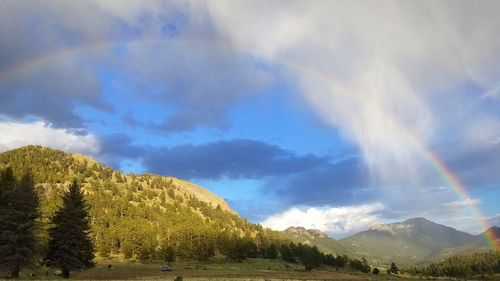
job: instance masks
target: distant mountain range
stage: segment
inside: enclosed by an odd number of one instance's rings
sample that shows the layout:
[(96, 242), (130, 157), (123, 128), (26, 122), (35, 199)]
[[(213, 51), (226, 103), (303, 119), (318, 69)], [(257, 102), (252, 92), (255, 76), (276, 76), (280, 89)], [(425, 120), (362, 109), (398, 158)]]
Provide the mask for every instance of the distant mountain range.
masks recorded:
[[(317, 230), (309, 230), (299, 227), (291, 227), (284, 231), (286, 236), (297, 242), (317, 245), (322, 251), (358, 257), (364, 256), (376, 265), (386, 265), (393, 261), (403, 265), (412, 265), (430, 262), (448, 257), (452, 255), (467, 254), (490, 250), (484, 238), (484, 234), (474, 235), (457, 230), (451, 227), (435, 223), (424, 218), (413, 218), (402, 222), (387, 224), (378, 224), (365, 231), (353, 235), (340, 240), (336, 240)], [(500, 228), (494, 227), (490, 230), (496, 233), (499, 238)]]

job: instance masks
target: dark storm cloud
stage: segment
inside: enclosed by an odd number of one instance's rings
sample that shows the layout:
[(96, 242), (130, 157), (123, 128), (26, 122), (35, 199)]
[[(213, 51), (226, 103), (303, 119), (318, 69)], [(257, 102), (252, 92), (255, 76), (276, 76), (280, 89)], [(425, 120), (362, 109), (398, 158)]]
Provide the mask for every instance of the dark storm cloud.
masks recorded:
[(146, 148), (133, 144), (133, 140), (125, 134), (121, 133), (114, 133), (116, 134), (107, 135), (101, 139), (101, 149), (103, 153), (116, 157), (132, 159), (141, 157), (146, 151)]
[(148, 148), (134, 144), (132, 138), (122, 133), (116, 133), (101, 137), (100, 141), (101, 145), (101, 150), (98, 156), (100, 161), (116, 169), (120, 169), (121, 164), (123, 160), (132, 160), (136, 161), (142, 157), (146, 152)]
[(373, 195), (373, 190), (371, 189), (370, 180), (367, 169), (360, 158), (355, 157), (335, 163), (326, 162), (322, 165), (306, 171), (292, 175), (286, 178), (275, 178), (268, 182), (264, 189), (273, 192), (276, 196), (281, 198), (286, 201), (291, 205), (305, 205), (314, 206), (338, 203), (347, 204), (355, 202), (361, 202)]
[(221, 141), (200, 145), (187, 145), (151, 150), (146, 155), (143, 159), (143, 164), (147, 170), (155, 173), (171, 175), (182, 178), (194, 180), (215, 180), (225, 177), (232, 179), (254, 179), (261, 180), (263, 184), (260, 191), (275, 199), (273, 208), (268, 210), (284, 209), (294, 205), (321, 205), (337, 203), (344, 204), (355, 202), (365, 201), (374, 194), (366, 168), (361, 160), (356, 157), (333, 163), (331, 158), (312, 155), (299, 155), (293, 151), (286, 150), (278, 146), (255, 140), (237, 139), (239, 140)]
[(161, 149), (148, 153), (143, 162), (147, 170), (155, 173), (166, 174), (188, 179), (217, 179), (223, 177), (235, 179), (243, 178), (250, 179), (260, 179), (273, 176), (286, 176), (315, 168), (328, 162), (328, 158), (311, 155), (298, 155), (292, 151), (285, 150), (277, 146), (263, 142), (251, 140), (239, 139), (238, 140), (222, 141), (195, 146), (187, 145)]
[[(62, 3), (56, 10), (56, 3), (33, 3), (14, 1), (3, 1), (0, 5), (0, 58), (0, 113), (15, 119), (21, 119), (28, 116), (41, 118), (57, 127), (83, 128), (83, 120), (75, 111), (75, 107), (79, 104), (87, 104), (102, 109), (110, 109), (100, 98), (101, 87), (98, 77), (94, 72), (94, 68), (77, 61), (72, 57), (58, 56), (63, 53), (62, 49), (72, 47), (87, 36), (81, 32), (81, 27), (69, 23), (66, 13), (57, 13), (57, 9), (63, 9), (66, 4)], [(74, 21), (83, 16), (74, 16)]]
[(28, 116), (35, 116), (43, 119), (49, 122), (56, 127), (75, 128), (83, 128), (83, 118), (75, 112), (75, 107), (81, 104), (86, 104), (104, 110), (111, 110), (111, 107), (101, 100), (99, 94), (101, 91), (101, 86), (97, 78), (92, 72), (69, 66), (46, 67), (44, 71), (29, 75), (25, 75), (12, 81), (0, 81), (0, 114), (4, 114), (16, 119), (21, 119)]
[[(27, 117), (38, 117), (57, 127), (85, 128), (86, 117), (76, 109), (80, 105), (88, 106), (103, 110), (118, 109), (127, 103), (126, 98), (107, 106), (102, 90), (110, 85), (100, 76), (111, 73), (124, 79), (123, 83), (129, 86), (124, 90), (136, 99), (154, 102), (174, 111), (173, 115), (160, 122), (146, 121), (137, 125), (163, 132), (187, 131), (200, 126), (223, 128), (228, 126), (227, 115), (230, 108), (248, 97), (263, 92), (272, 81), (271, 75), (255, 66), (251, 59), (217, 36), (208, 13), (201, 12), (193, 19), (189, 17), (190, 5), (163, 1), (152, 1), (147, 3), (100, 1), (50, 1), (22, 2), (9, 0), (0, 2), (0, 87), (0, 114), (15, 119)], [(97, 49), (93, 48), (95, 42), (105, 45)]]
[(448, 152), (446, 156), (446, 162), (451, 171), (469, 188), (479, 188), (495, 184), (497, 185), (500, 181), (500, 143), (491, 143), (483, 146), (478, 146), (468, 150), (461, 151), (457, 153)]

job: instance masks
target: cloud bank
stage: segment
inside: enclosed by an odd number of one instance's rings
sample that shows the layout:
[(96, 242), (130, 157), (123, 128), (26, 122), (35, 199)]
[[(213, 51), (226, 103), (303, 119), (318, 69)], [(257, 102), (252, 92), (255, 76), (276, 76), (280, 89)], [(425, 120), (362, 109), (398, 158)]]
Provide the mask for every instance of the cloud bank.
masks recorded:
[(261, 224), (266, 227), (276, 230), (284, 230), (291, 226), (301, 226), (307, 229), (318, 229), (327, 233), (333, 237), (339, 238), (347, 236), (356, 232), (362, 231), (367, 229), (373, 225), (382, 221), (379, 211), (384, 210), (384, 206), (380, 203), (373, 203), (369, 204), (345, 206), (341, 207), (326, 207), (322, 208), (310, 207), (301, 209), (294, 207), (282, 213), (273, 215), (263, 221)]
[(162, 174), (169, 174), (188, 179), (215, 179), (225, 177), (233, 179), (243, 178), (252, 179), (259, 179), (271, 176), (284, 176), (315, 168), (328, 162), (329, 158), (310, 155), (297, 155), (292, 151), (288, 151), (274, 145), (259, 141), (244, 139), (237, 139), (233, 140), (225, 140), (196, 146), (192, 145), (186, 145), (155, 149), (144, 157), (144, 164), (148, 170)]
[(5, 151), (27, 145), (39, 145), (51, 147), (69, 152), (78, 152), (92, 155), (98, 153), (100, 149), (100, 144), (96, 136), (91, 134), (82, 135), (66, 130), (53, 128), (49, 125), (43, 122), (38, 121), (38, 122), (29, 123), (9, 122), (0, 122), (0, 151)]

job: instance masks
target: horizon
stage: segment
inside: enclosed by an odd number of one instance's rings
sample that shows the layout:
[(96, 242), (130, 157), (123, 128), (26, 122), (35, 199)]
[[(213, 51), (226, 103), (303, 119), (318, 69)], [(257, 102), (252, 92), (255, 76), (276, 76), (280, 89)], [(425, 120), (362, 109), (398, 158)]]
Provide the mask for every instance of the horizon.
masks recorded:
[(346, 237), (375, 225), (420, 217), (476, 235), (493, 226), (500, 226), (500, 78), (500, 20), (496, 14), (500, 7), (498, 2), (411, 1), (407, 2), (389, 1), (378, 3), (330, 1), (311, 2), (255, 2), (95, 1), (76, 2), (34, 2), (2, 1), (0, 9), (0, 152), (35, 143), (73, 153), (82, 153), (124, 173), (153, 173), (188, 180), (223, 198), (241, 216), (275, 230), (296, 226), (320, 230), (335, 238)]

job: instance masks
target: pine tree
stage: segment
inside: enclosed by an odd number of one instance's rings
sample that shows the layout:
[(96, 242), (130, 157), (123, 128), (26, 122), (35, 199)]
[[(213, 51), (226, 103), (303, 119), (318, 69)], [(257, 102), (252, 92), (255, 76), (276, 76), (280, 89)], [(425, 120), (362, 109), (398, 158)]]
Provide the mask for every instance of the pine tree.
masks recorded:
[(69, 278), (69, 274), (71, 270), (75, 270), (93, 267), (94, 250), (92, 242), (89, 236), (89, 220), (88, 209), (79, 185), (75, 180), (69, 187), (68, 191), (63, 194), (63, 206), (56, 211), (51, 221), (53, 225), (49, 230), (50, 237), (47, 254), (45, 258), (45, 263), (49, 266), (61, 268), (62, 274), (64, 278)]
[(0, 173), (0, 254), (0, 270), (12, 270), (13, 261), (12, 256), (12, 245), (14, 233), (17, 224), (13, 219), (13, 213), (14, 209), (12, 200), (14, 195), (17, 182), (10, 167), (8, 167)]
[(392, 261), (390, 268), (390, 273), (395, 274), (399, 274), (399, 269), (395, 263), (393, 262)]
[(264, 258), (269, 259), (277, 259), (278, 256), (278, 252), (275, 244), (270, 244), (269, 246), (265, 248), (264, 254)]
[(165, 262), (167, 262), (169, 264), (175, 261), (175, 253), (174, 249), (170, 246), (167, 246), (163, 254)]
[(301, 246), (303, 247), (302, 251), (302, 255), (300, 257), (301, 262), (304, 266), (306, 271), (310, 271), (313, 269), (321, 266), (323, 260), (323, 256), (322, 254), (316, 246), (311, 247), (307, 246)]
[(289, 262), (295, 263), (296, 261), (294, 254), (289, 245), (284, 244), (280, 246), (280, 252), (283, 260)]
[(37, 243), (35, 233), (36, 221), (39, 216), (38, 208), (39, 202), (37, 194), (35, 190), (33, 179), (29, 171), (24, 174), (20, 182), (17, 182), (11, 171), (8, 167), (1, 175), (1, 188), (1, 216), (0, 251), (2, 254), (0, 257), (0, 266), (5, 269), (10, 270), (12, 278), (18, 278), (21, 267), (33, 267), (35, 264), (35, 251), (37, 247)]

